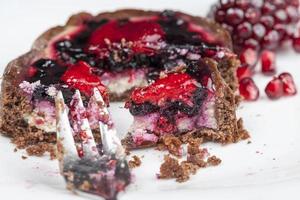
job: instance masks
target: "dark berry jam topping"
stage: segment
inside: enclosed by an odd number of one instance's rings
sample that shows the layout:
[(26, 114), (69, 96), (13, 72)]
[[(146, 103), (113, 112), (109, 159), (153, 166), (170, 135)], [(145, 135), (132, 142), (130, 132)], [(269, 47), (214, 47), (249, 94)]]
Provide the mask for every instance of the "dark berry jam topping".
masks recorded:
[(47, 85), (52, 84), (58, 83), (60, 82), (60, 78), (65, 71), (66, 69), (66, 67), (57, 63), (55, 60), (47, 59), (40, 59), (32, 64), (28, 69), (29, 69), (27, 75), (28, 78), (30, 82), (34, 82), (40, 80), (41, 84)]
[[(96, 87), (105, 93), (104, 87), (101, 83), (100, 76), (105, 72), (118, 72), (129, 69), (147, 68), (147, 74), (148, 80), (156, 80), (159, 76), (160, 71), (171, 70), (175, 67), (182, 66), (188, 66), (188, 74), (182, 75), (183, 80), (177, 80), (185, 82), (184, 78), (188, 79), (192, 73), (201, 84), (204, 79), (210, 76), (210, 72), (203, 70), (198, 71), (199, 61), (202, 57), (211, 57), (218, 58), (217, 53), (225, 49), (215, 36), (210, 31), (203, 27), (198, 26), (190, 22), (189, 18), (183, 14), (171, 11), (165, 11), (155, 16), (138, 18), (127, 18), (119, 20), (111, 20), (87, 21), (82, 24), (79, 31), (72, 32), (54, 41), (51, 47), (52, 54), (51, 59), (41, 59), (32, 64), (28, 69), (27, 73), (28, 81), (32, 82), (40, 80), (43, 86), (66, 84), (72, 89), (78, 89), (86, 95), (90, 95), (93, 87)], [(189, 96), (197, 87), (192, 84), (188, 84)], [(41, 98), (45, 93), (42, 90), (36, 95)], [(169, 94), (168, 98), (174, 97), (175, 99), (176, 94)], [(183, 102), (189, 98), (182, 97)], [(155, 101), (159, 100), (158, 96)]]

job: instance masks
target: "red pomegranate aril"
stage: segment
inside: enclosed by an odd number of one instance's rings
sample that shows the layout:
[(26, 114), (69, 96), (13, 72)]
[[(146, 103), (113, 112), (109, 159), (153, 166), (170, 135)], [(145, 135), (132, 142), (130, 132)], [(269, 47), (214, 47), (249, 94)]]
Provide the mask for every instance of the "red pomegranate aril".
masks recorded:
[[(230, 0), (231, 7), (227, 7), (227, 2), (225, 6), (220, 3), (216, 5), (212, 11), (214, 18), (217, 22), (221, 23), (224, 28), (228, 28), (232, 36), (234, 45), (234, 50), (237, 52), (247, 47), (255, 48), (259, 52), (266, 49), (276, 50), (284, 45), (286, 41), (292, 41), (292, 36), (296, 30), (298, 21), (300, 24), (300, 19), (299, 0), (234, 0), (234, 5)], [(226, 12), (226, 21), (223, 17), (219, 17), (219, 12)], [(254, 41), (256, 41), (255, 45), (250, 44)]]
[(259, 10), (254, 8), (250, 8), (246, 11), (245, 15), (245, 19), (246, 17), (247, 21), (253, 24), (257, 23), (259, 21), (261, 14)]
[(218, 10), (216, 13), (216, 18), (218, 22), (223, 22), (225, 18), (226, 14), (223, 10)]
[(286, 10), (288, 17), (288, 21), (291, 22), (297, 22), (299, 18), (299, 13), (296, 7), (292, 6), (288, 6), (286, 9)]
[(277, 31), (271, 30), (273, 31), (268, 32), (264, 37), (261, 44), (264, 49), (275, 50), (277, 50), (275, 49), (279, 46), (280, 38), (279, 33)]
[(239, 81), (245, 78), (249, 78), (252, 77), (253, 74), (251, 69), (247, 66), (242, 66), (238, 68), (237, 69), (237, 76)]
[(230, 8), (229, 10), (228, 8), (226, 15), (226, 19), (227, 23), (231, 24), (232, 25), (236, 25), (243, 21), (244, 17), (244, 13), (241, 9), (235, 8)]
[(267, 50), (266, 50), (262, 52), (261, 57), (261, 70), (263, 74), (268, 75), (273, 75), (276, 71), (276, 57), (274, 52)]
[(259, 24), (255, 24), (253, 27), (253, 33), (255, 37), (255, 38), (259, 39), (263, 38), (266, 33), (266, 29), (263, 24), (257, 23)]
[(290, 73), (284, 72), (286, 73), (282, 73), (279, 75), (279, 79), (283, 82), (283, 87), (284, 95), (288, 96), (292, 96), (296, 94), (297, 93), (297, 89), (292, 76)]
[(297, 38), (293, 38), (293, 47), (296, 52), (300, 53), (300, 37), (295, 37)]
[(248, 0), (236, 0), (235, 5), (236, 3), (236, 6), (244, 10), (248, 8), (250, 4), (250, 1)]
[(284, 92), (283, 91), (283, 83), (280, 78), (274, 77), (267, 85), (265, 89), (265, 92), (267, 96), (271, 99), (278, 99), (283, 96)]
[(288, 21), (288, 17), (286, 13), (283, 9), (276, 11), (275, 14), (275, 21), (279, 23), (287, 23)]
[(262, 16), (260, 20), (260, 21), (265, 27), (269, 29), (273, 27), (275, 21), (273, 17), (271, 16)]
[(239, 90), (240, 94), (245, 100), (250, 101), (256, 101), (259, 97), (259, 90), (258, 88), (252, 79), (253, 78), (243, 78), (239, 83)]
[(265, 15), (270, 14), (276, 10), (276, 6), (270, 3), (271, 2), (267, 2), (263, 5), (262, 10), (263, 14)]
[(237, 30), (239, 37), (244, 38), (249, 38), (251, 36), (252, 32), (252, 27), (250, 23), (246, 22), (243, 23), (239, 25), (238, 24)]
[(243, 50), (240, 55), (240, 60), (242, 64), (242, 65), (246, 66), (253, 67), (255, 66), (258, 60), (258, 55), (257, 51), (250, 48), (246, 48), (248, 49)]
[(230, 7), (234, 6), (235, 2), (234, 0), (219, 0), (219, 2), (222, 6), (222, 7), (226, 8), (230, 8)]
[(249, 48), (257, 50), (259, 49), (259, 42), (256, 40), (252, 38), (250, 38), (246, 40), (243, 45), (244, 45), (245, 48)]

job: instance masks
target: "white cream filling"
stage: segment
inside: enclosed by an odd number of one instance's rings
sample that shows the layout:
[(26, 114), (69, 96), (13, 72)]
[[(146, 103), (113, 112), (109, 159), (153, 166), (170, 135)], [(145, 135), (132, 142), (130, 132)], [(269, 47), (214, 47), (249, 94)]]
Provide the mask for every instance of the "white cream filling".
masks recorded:
[(50, 104), (52, 103), (45, 101), (41, 101), (35, 105), (33, 112), (29, 113), (25, 113), (23, 116), (24, 118), (30, 126), (34, 126), (46, 132), (56, 132), (56, 124), (55, 109), (53, 105)]
[(130, 90), (136, 87), (139, 87), (147, 85), (146, 76), (145, 78), (145, 73), (142, 69), (138, 71), (132, 73), (128, 72), (122, 72), (118, 74), (110, 75), (111, 74), (106, 74), (102, 75), (100, 79), (101, 79), (102, 83), (107, 87), (110, 92), (120, 96), (125, 92)]

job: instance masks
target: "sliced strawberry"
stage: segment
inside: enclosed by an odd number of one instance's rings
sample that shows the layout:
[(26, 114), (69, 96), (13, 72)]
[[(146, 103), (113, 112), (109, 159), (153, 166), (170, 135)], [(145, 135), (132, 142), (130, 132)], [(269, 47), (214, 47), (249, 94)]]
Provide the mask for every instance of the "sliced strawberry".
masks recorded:
[(185, 73), (174, 73), (170, 74), (163, 78), (158, 80), (154, 83), (146, 87), (142, 88), (138, 88), (133, 91), (131, 98), (132, 101), (137, 104), (141, 104), (145, 102), (150, 102), (156, 105), (162, 104), (168, 100), (178, 100), (189, 101), (194, 92), (197, 87), (197, 81), (189, 75)]
[(71, 87), (79, 90), (89, 96), (93, 94), (93, 88), (97, 87), (107, 102), (108, 98), (107, 92), (105, 87), (101, 82), (100, 78), (92, 73), (92, 68), (86, 63), (82, 61), (81, 61), (76, 64), (69, 67), (68, 68), (64, 74), (62, 75), (61, 80)]

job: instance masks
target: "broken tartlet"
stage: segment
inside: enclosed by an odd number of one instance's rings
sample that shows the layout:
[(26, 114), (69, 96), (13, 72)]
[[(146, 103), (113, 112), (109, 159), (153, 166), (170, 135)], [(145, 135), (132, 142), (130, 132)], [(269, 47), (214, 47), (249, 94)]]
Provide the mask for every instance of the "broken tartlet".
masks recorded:
[[(180, 12), (168, 11), (159, 12), (136, 10), (121, 10), (113, 12), (101, 13), (95, 16), (87, 13), (82, 13), (72, 16), (65, 25), (51, 28), (39, 37), (34, 43), (30, 51), (9, 63), (4, 73), (2, 85), (1, 104), (1, 129), (2, 133), (13, 138), (14, 142), (21, 148), (40, 145), (44, 146), (56, 142), (55, 129), (54, 97), (59, 90), (63, 92), (67, 104), (69, 104), (76, 88), (80, 90), (83, 95), (84, 104), (88, 102), (92, 88), (97, 87), (106, 101), (115, 101), (124, 100), (130, 97), (127, 106), (135, 117), (135, 121), (143, 117), (151, 122), (150, 114), (159, 113), (165, 109), (166, 114), (159, 120), (163, 125), (165, 120), (168, 127), (156, 128), (146, 133), (159, 138), (161, 134), (189, 132), (195, 129), (199, 136), (222, 142), (230, 142), (237, 141), (239, 137), (236, 123), (234, 93), (237, 86), (235, 71), (239, 63), (235, 55), (231, 50), (232, 46), (230, 35), (217, 24), (204, 18), (191, 16)], [(182, 89), (184, 98), (180, 99), (165, 92), (166, 97), (171, 98), (170, 102), (164, 101), (160, 104), (161, 99), (142, 99), (138, 89), (131, 93), (135, 88), (144, 87), (150, 84), (150, 88), (165, 79), (160, 76), (161, 72), (166, 72), (166, 79), (173, 81), (182, 81), (189, 86), (189, 90)], [(183, 117), (176, 115), (171, 117), (175, 122), (169, 123), (167, 106), (172, 107), (169, 112), (180, 111)], [(185, 72), (174, 72), (180, 66), (185, 68)], [(131, 137), (139, 131), (130, 129)], [(142, 111), (138, 111), (138, 106), (145, 107)], [(142, 146), (133, 141), (132, 146)], [(201, 69), (208, 77), (206, 81)], [(174, 89), (179, 86), (174, 83)], [(200, 77), (196, 77), (199, 70)], [(99, 134), (94, 136), (99, 139)], [(173, 74), (167, 74), (173, 70)], [(150, 112), (152, 108), (156, 111)]]

